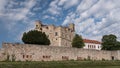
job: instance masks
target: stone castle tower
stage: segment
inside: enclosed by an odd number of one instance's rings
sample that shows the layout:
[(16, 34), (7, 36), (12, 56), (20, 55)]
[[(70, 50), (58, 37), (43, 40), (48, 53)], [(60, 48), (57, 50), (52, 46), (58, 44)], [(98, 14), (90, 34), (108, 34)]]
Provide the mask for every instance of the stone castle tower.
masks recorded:
[(35, 30), (42, 31), (40, 32), (45, 32), (45, 33), (48, 37), (49, 38), (51, 43), (50, 46), (59, 46), (68, 47), (72, 47), (71, 43), (73, 38), (75, 34), (74, 24), (72, 24), (72, 23), (68, 25), (68, 27), (59, 26), (49, 25), (43, 25), (41, 21), (36, 21), (36, 22), (35, 26), (36, 24)]

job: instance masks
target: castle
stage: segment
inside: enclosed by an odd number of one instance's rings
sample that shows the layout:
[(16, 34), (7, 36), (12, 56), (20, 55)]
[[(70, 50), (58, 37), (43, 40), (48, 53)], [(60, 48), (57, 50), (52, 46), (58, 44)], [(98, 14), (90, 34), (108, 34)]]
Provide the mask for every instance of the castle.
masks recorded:
[[(57, 27), (53, 25), (43, 25), (41, 21), (36, 21), (35, 24), (36, 25), (35, 30), (42, 31), (40, 32), (45, 32), (48, 37), (49, 38), (51, 43), (50, 46), (54, 46), (67, 47), (72, 47), (72, 45), (71, 44), (73, 39), (75, 35), (75, 27), (73, 23), (70, 23), (68, 26), (68, 27), (59, 26)], [(83, 40), (85, 44), (86, 45), (82, 48), (87, 49), (92, 49), (101, 50), (101, 43), (99, 41), (93, 40), (83, 39)]]
[(71, 44), (73, 38), (75, 34), (74, 24), (69, 24), (69, 26), (67, 27), (59, 26), (57, 27), (53, 25), (43, 25), (40, 21), (36, 21), (36, 25), (35, 30), (41, 31), (46, 33), (46, 35), (47, 35), (51, 42), (50, 46), (38, 45), (23, 44), (13, 43), (4, 43), (2, 44), (2, 48), (0, 50), (0, 61), (10, 60), (11, 61), (54, 61), (71, 60), (120, 60), (120, 50), (112, 51), (110, 51), (100, 50), (100, 45), (101, 43), (97, 41), (93, 40), (90, 40), (84, 39), (84, 42), (86, 42), (86, 47), (85, 45), (84, 49), (78, 48), (73, 48)]
[(71, 25), (70, 23), (68, 27), (59, 26), (57, 27), (53, 25), (43, 25), (41, 21), (36, 21), (36, 25), (35, 30), (41, 31), (46, 33), (46, 34), (50, 40), (51, 44), (50, 46), (55, 46), (68, 47), (72, 47), (71, 43), (73, 38), (75, 34), (74, 24), (71, 23)]

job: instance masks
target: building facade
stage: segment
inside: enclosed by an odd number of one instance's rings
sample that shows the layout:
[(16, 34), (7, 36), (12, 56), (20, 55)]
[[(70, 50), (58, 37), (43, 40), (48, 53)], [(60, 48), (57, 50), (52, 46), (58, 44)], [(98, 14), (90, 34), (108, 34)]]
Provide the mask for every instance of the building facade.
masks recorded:
[(95, 40), (83, 39), (83, 40), (85, 44), (86, 45), (82, 48), (86, 49), (90, 49), (101, 50), (102, 46), (101, 48), (101, 42)]
[(68, 25), (68, 27), (59, 26), (49, 25), (45, 25), (41, 23), (43, 22), (39, 21), (36, 21), (36, 25), (35, 30), (42, 31), (40, 32), (45, 32), (45, 33), (48, 37), (49, 38), (51, 43), (50, 46), (59, 46), (68, 47), (72, 47), (71, 43), (73, 38), (75, 34), (74, 24), (72, 24), (72, 23)]

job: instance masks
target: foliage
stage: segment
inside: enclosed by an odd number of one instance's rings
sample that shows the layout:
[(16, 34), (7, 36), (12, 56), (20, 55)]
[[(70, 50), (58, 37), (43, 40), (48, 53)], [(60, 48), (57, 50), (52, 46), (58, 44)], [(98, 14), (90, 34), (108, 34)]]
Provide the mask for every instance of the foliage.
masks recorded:
[(50, 43), (50, 41), (44, 32), (41, 32), (36, 30), (32, 30), (30, 31), (26, 33), (26, 31), (23, 35), (22, 40), (25, 44), (34, 44), (45, 45), (49, 45)]
[(73, 47), (81, 48), (86, 45), (84, 43), (82, 37), (77, 34), (76, 34), (74, 38), (73, 37), (72, 46)]
[(102, 39), (102, 49), (105, 50), (119, 50), (120, 48), (120, 42), (117, 41), (117, 37), (115, 35), (109, 34), (111, 35), (104, 35)]

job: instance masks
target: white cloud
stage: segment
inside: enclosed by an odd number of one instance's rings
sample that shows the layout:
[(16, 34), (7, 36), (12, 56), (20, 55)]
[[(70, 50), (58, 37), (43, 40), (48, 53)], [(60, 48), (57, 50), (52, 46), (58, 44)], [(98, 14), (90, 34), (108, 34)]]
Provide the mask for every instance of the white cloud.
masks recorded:
[[(73, 21), (76, 25), (76, 33), (78, 33), (82, 35), (83, 37), (92, 39), (96, 39), (100, 40), (101, 39), (103, 35), (108, 34), (114, 34), (118, 36), (120, 41), (120, 29), (119, 31), (120, 27), (119, 28), (120, 24), (120, 8), (119, 10), (120, 4), (117, 2), (120, 2), (120, 0), (91, 0), (93, 1), (86, 0), (82, 0), (82, 2), (78, 5), (76, 10), (75, 11), (74, 13), (73, 11), (71, 15), (68, 14), (65, 19), (63, 23), (63, 25), (65, 25), (69, 23), (71, 22), (69, 21)], [(74, 17), (71, 16), (74, 15)]]
[(60, 0), (58, 4), (59, 6), (63, 6), (63, 8), (67, 9), (78, 4), (80, 1), (81, 0)]
[(78, 4), (79, 2), (79, 0), (66, 0), (69, 1), (65, 3), (64, 8), (69, 8)]
[(50, 19), (56, 21), (58, 20), (53, 16), (45, 15), (44, 14), (43, 19)]
[[(15, 4), (14, 0), (12, 3), (12, 1), (8, 1), (5, 3), (4, 1), (6, 0), (3, 0), (3, 2), (4, 4), (2, 5), (4, 5), (3, 8), (1, 10), (4, 10), (2, 12), (0, 11), (0, 18), (2, 19), (6, 21), (6, 26), (5, 24), (6, 28), (10, 29), (9, 30), (15, 27), (12, 26), (14, 26), (18, 23), (15, 21), (21, 21), (19, 20), (25, 21), (23, 20), (27, 20), (30, 18), (26, 15), (32, 12), (30, 11), (33, 6), (34, 6), (36, 2), (33, 0), (28, 0), (30, 1), (27, 0), (23, 2), (20, 3), (24, 6), (20, 8), (21, 7), (17, 8), (13, 8), (14, 6), (13, 5), (17, 5), (18, 4), (19, 6), (19, 2), (18, 2)], [(11, 7), (7, 7), (5, 8), (4, 6), (8, 6), (6, 5), (11, 5)], [(2, 1), (0, 2), (1, 4), (2, 2)], [(10, 2), (10, 3), (9, 4), (9, 2)], [(2, 7), (2, 6), (1, 5), (1, 7)], [(4, 19), (4, 18), (5, 18), (6, 19)], [(7, 22), (8, 21), (10, 22)]]
[(61, 8), (57, 6), (58, 2), (58, 0), (55, 0), (51, 2), (48, 9), (47, 8), (47, 12), (49, 12), (53, 15), (59, 15), (62, 9)]
[[(3, 25), (4, 28), (2, 29), (6, 29), (7, 33), (11, 35), (9, 36), (13, 36), (15, 37), (11, 40), (15, 39), (13, 40), (17, 41), (15, 40), (20, 41), (21, 35), (23, 32), (28, 30), (33, 29), (34, 22), (28, 17), (28, 14), (32, 14), (30, 15), (34, 14), (31, 12), (31, 9), (35, 6), (36, 2), (37, 1), (31, 0), (25, 0), (24, 2), (22, 1), (23, 2), (16, 1), (18, 2), (14, 2), (14, 0), (1, 0), (3, 1), (0, 0), (0, 18), (2, 22), (1, 21), (1, 25), (3, 21), (4, 24)], [(27, 24), (26, 28), (17, 28), (20, 27), (24, 27), (20, 25), (22, 25), (22, 24), (26, 25)], [(18, 7), (21, 5), (22, 5), (22, 7)], [(5, 6), (7, 7), (4, 7)], [(20, 21), (22, 22), (19, 22)]]
[(0, 14), (2, 12), (5, 7), (5, 4), (9, 1), (4, 0), (0, 0)]

